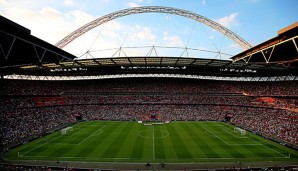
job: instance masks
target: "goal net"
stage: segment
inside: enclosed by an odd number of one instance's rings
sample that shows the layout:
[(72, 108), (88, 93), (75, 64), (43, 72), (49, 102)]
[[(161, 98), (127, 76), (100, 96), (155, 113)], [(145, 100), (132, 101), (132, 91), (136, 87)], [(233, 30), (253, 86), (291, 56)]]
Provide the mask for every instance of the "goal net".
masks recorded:
[(234, 128), (234, 132), (240, 133), (242, 135), (246, 135), (246, 130), (236, 127)]
[(65, 127), (67, 128), (61, 129), (61, 134), (64, 135), (72, 131), (73, 131), (73, 127)]

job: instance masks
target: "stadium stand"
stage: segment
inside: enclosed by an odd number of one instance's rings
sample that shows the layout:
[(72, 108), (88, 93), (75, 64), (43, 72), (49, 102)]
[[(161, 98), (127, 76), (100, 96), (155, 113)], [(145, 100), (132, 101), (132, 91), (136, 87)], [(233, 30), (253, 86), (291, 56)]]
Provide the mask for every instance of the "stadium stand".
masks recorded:
[(296, 96), (298, 89), (298, 82), (240, 82), (175, 79), (145, 78), (143, 79), (122, 79), (100, 80), (69, 82), (61, 82), (33, 81), (5, 80), (1, 83), (3, 88), (1, 91), (2, 96), (0, 101), (1, 107), (1, 137), (3, 146), (14, 144), (22, 143), (41, 136), (76, 122), (75, 114), (79, 114), (84, 120), (149, 120), (149, 115), (153, 113), (156, 114), (159, 120), (202, 120), (225, 121), (225, 115), (232, 115), (231, 123), (267, 137), (296, 147), (298, 143), (298, 136), (297, 121), (298, 119), (297, 108), (298, 101)]

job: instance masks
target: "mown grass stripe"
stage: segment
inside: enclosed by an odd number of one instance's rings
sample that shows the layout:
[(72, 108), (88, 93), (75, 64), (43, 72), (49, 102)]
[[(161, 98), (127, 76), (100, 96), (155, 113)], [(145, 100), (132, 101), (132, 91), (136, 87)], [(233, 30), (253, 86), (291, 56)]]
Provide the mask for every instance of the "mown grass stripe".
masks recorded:
[(30, 155), (28, 154), (43, 146), (48, 144), (53, 139), (60, 138), (61, 135), (56, 133), (54, 133), (40, 139), (35, 140), (27, 144), (25, 144), (17, 148), (20, 155)]
[(123, 128), (122, 132), (124, 132), (123, 143), (122, 143), (120, 148), (117, 154), (117, 157), (120, 158), (132, 158), (134, 157), (130, 155), (134, 147), (133, 145), (136, 143), (134, 143), (136, 140), (137, 134), (139, 127), (139, 125), (135, 124), (129, 124), (129, 123)]
[(137, 128), (134, 128), (137, 130), (136, 133), (135, 141), (131, 144), (133, 144), (133, 148), (130, 154), (131, 157), (134, 158), (142, 158), (143, 154), (144, 144), (145, 139), (144, 138), (139, 136), (140, 130), (141, 132), (141, 127), (143, 126), (142, 124), (138, 124)]
[(208, 158), (218, 158), (221, 156), (219, 155), (218, 155), (216, 151), (220, 150), (219, 145), (218, 147), (217, 143), (211, 143), (214, 142), (214, 137), (206, 136), (205, 131), (205, 130), (200, 127), (199, 128), (197, 123), (193, 124), (195, 125), (191, 125), (185, 124), (185, 128), (190, 135), (196, 135), (193, 139), (197, 146), (199, 152), (198, 153), (198, 158), (202, 157), (203, 158), (207, 157)]
[[(220, 133), (224, 136), (225, 135), (229, 135), (234, 138), (232, 139), (234, 140), (229, 141), (230, 143), (239, 144), (238, 148), (241, 152), (245, 154), (246, 157), (281, 157), (281, 155), (274, 151), (269, 151), (271, 150), (266, 149), (262, 143), (257, 140), (259, 139), (253, 138), (253, 134), (251, 134), (248, 130), (246, 135), (240, 135), (240, 133), (235, 133), (234, 130), (234, 126), (229, 125), (224, 123), (220, 123), (225, 127), (226, 131), (223, 132), (225, 133)], [(255, 145), (248, 145), (250, 144), (257, 144)]]
[(166, 158), (166, 160), (170, 159), (177, 158), (177, 154), (175, 149), (174, 151), (175, 148), (172, 141), (171, 136), (174, 136), (171, 133), (169, 126), (169, 124), (166, 124), (164, 128), (169, 134), (167, 137), (162, 139), (163, 141), (164, 146), (164, 150)]
[(200, 135), (200, 131), (199, 130), (195, 131), (190, 131), (188, 128), (187, 124), (184, 123), (186, 122), (183, 122), (176, 127), (180, 129), (179, 130), (180, 134), (183, 135), (183, 139), (182, 139), (187, 146), (186, 146), (193, 157), (198, 156), (202, 156), (202, 152), (201, 151), (199, 147), (198, 149), (198, 141), (197, 137), (201, 136)]
[[(267, 147), (263, 145), (262, 141), (257, 140), (259, 139), (253, 138), (256, 136), (248, 131), (247, 134), (244, 136), (243, 136), (242, 140), (246, 140), (246, 142), (237, 142), (240, 144), (239, 147), (244, 154), (248, 157), (283, 157), (283, 155), (273, 150), (269, 151), (271, 150), (266, 149)], [(233, 129), (234, 128), (230, 125), (227, 125), (226, 123), (226, 128), (229, 128), (231, 132)], [(246, 144), (250, 144), (248, 143), (257, 144), (259, 145), (251, 146), (245, 145)], [(241, 145), (242, 143), (243, 145)]]
[[(88, 157), (100, 157), (104, 151), (104, 150), (106, 147), (107, 140), (109, 140), (111, 134), (109, 133), (115, 131), (115, 127), (116, 129), (118, 125), (119, 127), (120, 125), (116, 123), (107, 122), (103, 122), (105, 123), (105, 127), (102, 129), (102, 133), (100, 135), (96, 136), (93, 137), (93, 145), (92, 145), (94, 149), (89, 155)], [(82, 145), (81, 143), (80, 145)]]
[[(9, 150), (5, 157), (6, 159), (15, 160), (65, 160), (69, 161), (73, 160), (80, 161), (122, 162), (120, 161), (131, 162), (187, 162), (198, 161), (206, 162), (210, 161), (214, 162), (223, 161), (244, 161), (248, 162), (257, 160), (260, 161), (297, 161), (298, 156), (298, 152), (285, 146), (276, 143), (262, 138), (252, 133), (248, 133), (245, 138), (239, 138), (239, 143), (228, 144), (237, 139), (233, 134), (233, 126), (224, 123), (216, 122), (173, 122), (155, 127), (155, 158), (154, 160), (153, 153), (152, 126), (145, 126), (135, 122), (95, 121), (93, 122), (86, 122), (73, 125), (74, 129), (74, 134), (68, 134), (62, 138), (59, 131), (39, 139)], [(127, 127), (130, 129), (120, 143), (123, 146), (117, 149), (113, 157), (104, 157), (104, 154), (112, 144)], [(80, 142), (103, 126), (101, 134), (94, 134), (78, 145), (72, 144), (74, 142)], [(169, 136), (161, 139), (156, 138), (162, 134), (161, 130), (169, 131)], [(184, 152), (186, 148), (191, 157), (187, 158), (181, 155), (180, 150)], [(23, 157), (18, 157), (17, 152), (27, 152)], [(208, 135), (202, 127), (208, 128), (211, 132)], [(143, 138), (138, 135), (138, 131), (144, 131)], [(259, 144), (257, 145), (245, 145), (249, 142)], [(286, 159), (290, 152), (292, 157)], [(179, 137), (183, 144), (179, 143)], [(81, 153), (82, 149), (86, 153)], [(208, 147), (212, 149), (208, 151)], [(222, 140), (226, 141), (225, 144)], [(150, 139), (144, 137), (149, 137)]]
[(276, 155), (286, 157), (291, 153), (292, 154), (292, 157), (298, 157), (298, 155), (294, 155), (297, 153), (293, 153), (289, 152), (291, 151), (290, 148), (285, 147), (283, 146), (279, 146), (281, 145), (274, 142), (263, 138), (252, 133), (249, 133), (248, 136), (250, 139), (256, 142), (258, 142), (263, 145), (264, 148), (262, 149), (269, 149), (269, 151), (274, 152)]
[[(73, 151), (75, 152), (75, 157), (88, 157), (93, 151), (95, 146), (93, 145), (94, 143), (94, 135), (98, 130), (103, 128), (103, 126), (101, 125), (97, 125), (96, 127), (92, 127), (88, 128), (86, 127), (83, 129), (89, 129), (88, 133), (84, 136), (82, 137), (78, 137), (80, 140), (75, 148), (77, 150)], [(59, 149), (55, 150), (59, 153)], [(90, 124), (92, 124), (91, 122)]]
[(121, 149), (124, 144), (124, 142), (130, 130), (130, 124), (128, 122), (124, 122), (118, 125), (120, 125), (119, 133), (118, 131), (117, 134), (114, 134), (113, 139), (110, 145), (106, 148), (104, 153), (103, 153), (102, 157), (107, 158), (117, 158), (117, 153), (118, 155), (119, 150), (122, 150)]
[(144, 141), (143, 155), (142, 157), (146, 159), (150, 159), (152, 160), (154, 159), (153, 154), (153, 147), (152, 138), (151, 140), (153, 133), (152, 135), (152, 130), (153, 130), (152, 126), (143, 126), (141, 132), (142, 130), (142, 133)]
[(179, 131), (180, 131), (178, 127), (177, 129), (177, 124), (170, 124), (169, 126), (171, 135), (170, 137), (172, 141), (173, 147), (174, 145), (174, 151), (175, 149), (178, 158), (182, 158), (191, 159), (192, 157), (192, 156), (184, 142), (180, 136)]
[(207, 127), (202, 127), (205, 129), (211, 133), (211, 134), (217, 138), (217, 141), (219, 141), (218, 145), (223, 149), (229, 153), (229, 154), (235, 158), (246, 158), (247, 156), (240, 150), (238, 145), (231, 145), (229, 141), (229, 136), (231, 137), (231, 135), (226, 135), (225, 135), (223, 131), (220, 135), (218, 132), (224, 127), (219, 128), (215, 127), (211, 127), (205, 126)]
[(163, 127), (164, 126), (160, 126), (156, 125), (158, 126), (153, 126), (155, 127), (154, 132), (155, 130), (155, 136), (153, 141), (155, 141), (155, 159), (165, 159), (166, 157), (164, 147), (165, 149), (164, 145), (163, 138), (166, 133), (161, 130)]

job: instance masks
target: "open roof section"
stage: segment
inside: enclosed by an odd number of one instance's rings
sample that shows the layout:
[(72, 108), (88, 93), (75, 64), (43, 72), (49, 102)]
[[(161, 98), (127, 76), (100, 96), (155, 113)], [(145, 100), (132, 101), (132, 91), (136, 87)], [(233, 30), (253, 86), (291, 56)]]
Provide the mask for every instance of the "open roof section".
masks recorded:
[(33, 64), (37, 65), (42, 63), (49, 62), (58, 63), (67, 60), (74, 60), (75, 56), (53, 45), (35, 37), (30, 34), (31, 32), (30, 30), (0, 15), (0, 70), (9, 70), (8, 66), (9, 67), (27, 64)]

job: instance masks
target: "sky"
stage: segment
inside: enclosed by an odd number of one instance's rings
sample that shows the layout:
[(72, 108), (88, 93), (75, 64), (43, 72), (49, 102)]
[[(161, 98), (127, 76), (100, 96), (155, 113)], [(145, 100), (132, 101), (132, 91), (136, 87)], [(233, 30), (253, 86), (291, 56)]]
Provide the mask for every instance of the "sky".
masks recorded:
[[(0, 15), (5, 17), (31, 30), (32, 35), (50, 43), (55, 44), (73, 31), (86, 24), (98, 18), (113, 12), (129, 8), (144, 6), (163, 6), (177, 8), (193, 12), (212, 20), (218, 23), (232, 31), (254, 46), (263, 42), (276, 36), (278, 31), (298, 21), (298, 15), (297, 10), (298, 4), (298, 0), (0, 0)], [(237, 43), (210, 27), (204, 24), (185, 17), (171, 14), (151, 13), (124, 16), (101, 25), (89, 31), (66, 46), (63, 49), (77, 56), (81, 59), (86, 58), (133, 56), (173, 56), (207, 58), (220, 59), (228, 59), (244, 50)]]

